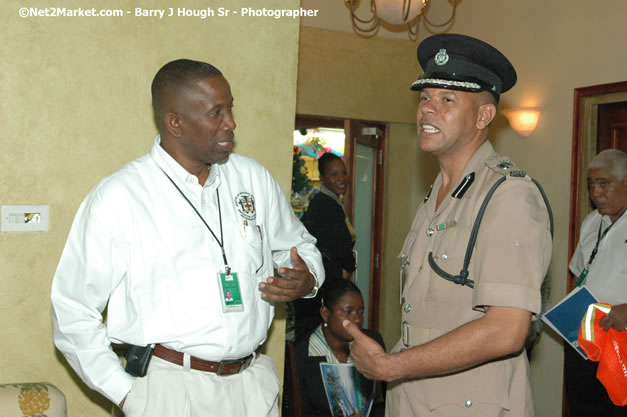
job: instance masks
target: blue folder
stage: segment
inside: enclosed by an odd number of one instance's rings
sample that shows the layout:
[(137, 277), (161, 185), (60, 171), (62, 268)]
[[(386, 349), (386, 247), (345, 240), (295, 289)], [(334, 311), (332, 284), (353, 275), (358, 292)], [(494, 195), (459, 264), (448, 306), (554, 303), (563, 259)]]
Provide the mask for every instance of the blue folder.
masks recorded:
[(596, 298), (589, 291), (585, 285), (577, 288), (570, 293), (559, 303), (544, 314), (542, 320), (552, 328), (586, 359), (588, 359), (587, 355), (579, 346), (577, 341), (581, 322), (590, 304), (598, 302)]

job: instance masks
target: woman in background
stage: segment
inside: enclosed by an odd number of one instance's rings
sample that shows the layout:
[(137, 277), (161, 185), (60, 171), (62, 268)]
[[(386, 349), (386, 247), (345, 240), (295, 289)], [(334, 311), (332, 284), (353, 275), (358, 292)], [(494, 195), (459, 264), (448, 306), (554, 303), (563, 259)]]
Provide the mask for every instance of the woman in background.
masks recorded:
[[(318, 310), (323, 322), (314, 331), (298, 339), (295, 344), (295, 355), (296, 369), (299, 376), (299, 381), (303, 416), (310, 417), (332, 417), (323, 382), (320, 363), (353, 363), (350, 354), (350, 343), (353, 339), (343, 327), (342, 322), (347, 319), (361, 327), (363, 323), (364, 302), (358, 287), (350, 281), (340, 279), (325, 285), (322, 291), (322, 307)], [(372, 396), (374, 389), (374, 381), (367, 380), (363, 377), (366, 382), (363, 386), (363, 396)], [(384, 343), (380, 334), (363, 328), (364, 333), (378, 342), (385, 349)], [(385, 404), (379, 403), (373, 406), (370, 416), (383, 416)]]
[[(349, 181), (349, 176), (345, 165), (341, 158), (330, 152), (324, 154), (319, 158), (318, 167), (322, 184), (320, 192), (315, 195), (309, 204), (307, 211), (301, 219), (306, 228), (317, 240), (317, 246), (321, 253), (325, 270), (325, 280), (324, 286), (341, 279), (350, 279), (352, 272), (356, 270), (355, 259), (352, 251), (356, 238), (356, 234), (345, 212), (341, 199), (347, 189)], [(319, 310), (320, 306), (320, 296), (313, 299), (299, 299), (294, 302), (295, 312), (295, 333), (297, 338), (301, 335), (309, 332), (315, 328), (320, 322)]]

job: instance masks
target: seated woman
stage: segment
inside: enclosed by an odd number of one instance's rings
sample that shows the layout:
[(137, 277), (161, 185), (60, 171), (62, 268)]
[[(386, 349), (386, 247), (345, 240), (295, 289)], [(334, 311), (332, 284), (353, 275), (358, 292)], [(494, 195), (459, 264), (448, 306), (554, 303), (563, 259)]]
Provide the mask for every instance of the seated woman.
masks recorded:
[[(320, 312), (323, 322), (312, 332), (297, 340), (295, 344), (295, 355), (296, 369), (299, 376), (302, 409), (304, 417), (331, 417), (332, 415), (324, 388), (320, 366), (320, 362), (331, 363), (351, 363), (350, 348), (351, 336), (347, 333), (342, 324), (343, 320), (347, 319), (362, 327), (364, 307), (362, 295), (358, 287), (350, 281), (341, 279), (323, 287), (322, 294), (322, 304)], [(381, 334), (363, 328), (364, 333), (373, 338), (385, 348)], [(383, 415), (384, 404), (376, 404), (371, 411), (371, 416)], [(374, 388), (374, 381), (370, 381), (371, 383), (364, 388), (369, 391), (364, 395), (372, 395)]]
[[(301, 220), (307, 229), (317, 240), (316, 246), (321, 252), (326, 276), (324, 285), (329, 285), (336, 280), (350, 279), (352, 273), (356, 268), (356, 262), (352, 251), (356, 238), (354, 229), (347, 217), (340, 199), (347, 189), (349, 181), (349, 176), (345, 165), (341, 158), (330, 152), (322, 155), (318, 162), (318, 167), (322, 184), (320, 191), (314, 196)], [(300, 299), (294, 301), (295, 315), (295, 328), (296, 338), (311, 331), (320, 324), (319, 310), (320, 306), (320, 296), (313, 299)]]

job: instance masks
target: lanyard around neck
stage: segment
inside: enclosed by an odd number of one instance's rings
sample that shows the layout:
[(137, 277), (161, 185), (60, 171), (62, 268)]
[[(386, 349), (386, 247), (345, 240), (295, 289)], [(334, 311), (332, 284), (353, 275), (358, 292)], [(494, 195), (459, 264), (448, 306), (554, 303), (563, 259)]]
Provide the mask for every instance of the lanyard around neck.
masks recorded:
[(593, 250), (592, 251), (587, 265), (591, 265), (593, 262), (595, 258), (598, 251), (599, 245), (602, 239), (604, 238), (615, 223), (615, 222), (611, 223), (602, 233), (603, 220), (601, 219), (599, 227), (597, 241)]
[(182, 191), (167, 173), (161, 168), (162, 171), (183, 197), (188, 203), (196, 213), (201, 220), (214, 238), (220, 247), (222, 254), (223, 259), (225, 266), (225, 271), (228, 276), (231, 270), (228, 263), (224, 248), (224, 243), (222, 222), (221, 215), (220, 201), (219, 192), (217, 188), (216, 189), (217, 200), (218, 206), (219, 219), (220, 231), (220, 239), (218, 239), (216, 235), (195, 207)]

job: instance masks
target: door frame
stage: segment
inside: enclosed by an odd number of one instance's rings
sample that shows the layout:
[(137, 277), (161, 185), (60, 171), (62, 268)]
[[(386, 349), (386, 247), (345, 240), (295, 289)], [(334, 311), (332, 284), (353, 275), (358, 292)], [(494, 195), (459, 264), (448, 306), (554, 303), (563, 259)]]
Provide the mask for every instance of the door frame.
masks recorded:
[[(578, 88), (574, 89), (573, 130), (571, 165), (571, 180), (568, 249), (568, 260), (572, 259), (573, 254), (576, 248), (582, 222), (592, 209), (588, 195), (587, 186), (587, 175), (589, 162), (593, 156), (597, 154), (597, 135), (598, 105), (604, 104), (627, 101), (627, 81)], [(564, 382), (563, 386), (562, 417), (570, 417)], [(568, 269), (567, 274), (567, 292), (571, 292), (575, 285), (576, 279)], [(564, 349), (571, 348), (565, 344)]]
[[(592, 209), (589, 200), (587, 190), (587, 174), (589, 161), (597, 152), (597, 145), (596, 140), (597, 134), (598, 106), (602, 104), (627, 101), (627, 81), (579, 88), (574, 89), (573, 131), (571, 173), (571, 196), (569, 222), (569, 234), (568, 259), (571, 259), (577, 245), (580, 226), (586, 216)], [(575, 279), (569, 271), (568, 288), (569, 293), (573, 288)]]
[[(384, 122), (353, 119), (344, 119), (310, 115), (296, 114), (295, 126), (307, 128), (326, 127), (343, 129), (345, 133), (345, 162), (350, 165), (351, 176), (354, 172), (354, 151), (352, 143), (353, 134), (350, 128), (351, 122), (358, 122), (370, 126), (379, 128), (384, 134), (377, 140), (378, 160), (375, 165), (376, 169), (375, 189), (373, 193), (373, 203), (374, 211), (372, 231), (377, 238), (373, 238), (371, 242), (371, 270), (372, 278), (370, 282), (369, 312), (368, 323), (368, 329), (379, 331), (380, 315), (381, 283), (383, 232), (384, 161), (386, 125)], [(344, 205), (350, 221), (354, 222), (353, 192), (354, 182), (347, 193)], [(367, 139), (367, 145), (372, 146), (373, 142)], [(363, 139), (358, 138), (355, 142), (363, 143)]]
[[(368, 306), (368, 329), (379, 331), (380, 315), (381, 285), (382, 254), (383, 236), (384, 177), (385, 141), (386, 127), (384, 123), (358, 120), (345, 120), (346, 146), (347, 154), (350, 158), (351, 166), (351, 173), (355, 172), (356, 160), (351, 153), (355, 151), (357, 143), (376, 149), (375, 176), (372, 200), (373, 213), (371, 228), (372, 232), (370, 246), (370, 269), (372, 276), (370, 282)], [(352, 184), (347, 193), (349, 197), (348, 201), (350, 204), (347, 208), (350, 219), (354, 224), (354, 198), (352, 194), (355, 189), (355, 176), (352, 174)], [(355, 131), (358, 126), (375, 127), (382, 134), (374, 137)]]

